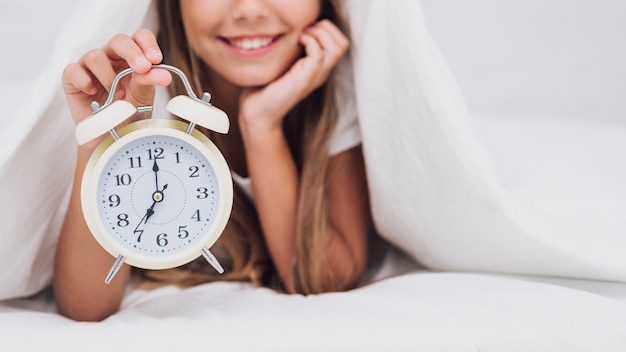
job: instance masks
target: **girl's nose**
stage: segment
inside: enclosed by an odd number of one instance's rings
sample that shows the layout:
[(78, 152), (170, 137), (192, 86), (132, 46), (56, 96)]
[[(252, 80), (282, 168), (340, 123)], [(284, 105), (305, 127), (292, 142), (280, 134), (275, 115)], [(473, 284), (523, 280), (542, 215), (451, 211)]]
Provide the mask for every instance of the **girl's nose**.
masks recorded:
[(237, 20), (246, 21), (252, 21), (267, 17), (270, 11), (270, 7), (266, 0), (234, 0), (232, 8), (233, 17)]

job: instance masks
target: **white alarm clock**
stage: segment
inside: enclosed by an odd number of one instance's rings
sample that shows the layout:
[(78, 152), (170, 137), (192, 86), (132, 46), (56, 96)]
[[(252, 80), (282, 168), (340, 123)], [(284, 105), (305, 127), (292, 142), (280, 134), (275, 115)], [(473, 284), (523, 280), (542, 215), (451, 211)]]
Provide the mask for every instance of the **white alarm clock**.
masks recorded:
[(168, 101), (167, 110), (187, 122), (169, 119), (148, 119), (137, 121), (116, 129), (119, 124), (138, 112), (152, 110), (152, 106), (136, 107), (126, 100), (112, 101), (119, 79), (133, 72), (131, 68), (123, 71), (115, 77), (106, 102), (100, 107), (96, 102), (92, 103), (93, 115), (77, 125), (76, 137), (79, 144), (83, 144), (107, 132), (111, 135), (101, 142), (87, 163), (81, 186), (81, 199), (84, 218), (91, 232), (99, 244), (116, 259), (105, 279), (108, 284), (124, 262), (136, 267), (147, 269), (163, 269), (176, 267), (187, 263), (202, 255), (218, 272), (223, 273), (223, 269), (209, 249), (223, 232), (231, 212), (233, 199), (233, 186), (229, 168), (223, 156), (211, 140), (195, 128), (196, 124), (219, 133), (228, 133), (229, 121), (225, 113), (209, 103), (210, 95), (206, 92), (200, 100), (195, 95), (183, 71), (168, 65), (154, 65), (153, 69), (165, 69), (177, 74), (185, 85), (188, 95), (179, 95)]

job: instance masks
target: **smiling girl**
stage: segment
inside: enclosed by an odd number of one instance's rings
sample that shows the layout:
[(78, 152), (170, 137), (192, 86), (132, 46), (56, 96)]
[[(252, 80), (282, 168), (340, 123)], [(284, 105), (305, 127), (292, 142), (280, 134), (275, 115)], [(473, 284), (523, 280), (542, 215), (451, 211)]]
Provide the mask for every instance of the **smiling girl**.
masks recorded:
[[(184, 88), (165, 70), (150, 69), (152, 65), (164, 62), (182, 69), (194, 84), (197, 92), (207, 91), (212, 94), (212, 104), (225, 111), (231, 120), (231, 129), (228, 135), (217, 135), (205, 131), (221, 150), (230, 166), (235, 184), (235, 199), (230, 221), (213, 250), (227, 270), (220, 277), (203, 264), (202, 258), (180, 268), (162, 271), (136, 271), (146, 280), (187, 286), (217, 280), (249, 281), (292, 293), (310, 294), (349, 289), (357, 284), (364, 271), (370, 220), (366, 181), (359, 139), (345, 119), (354, 118), (335, 98), (334, 69), (349, 48), (349, 41), (341, 31), (335, 6), (330, 1), (310, 0), (166, 0), (157, 2), (160, 28), (157, 36), (144, 28), (132, 36), (116, 35), (104, 47), (89, 51), (76, 62), (68, 65), (63, 74), (63, 85), (72, 116), (77, 123), (91, 114), (90, 102), (104, 100), (116, 74), (129, 66), (136, 72), (120, 82), (115, 98), (128, 100), (136, 106), (153, 104), (156, 86), (167, 86), (171, 95), (184, 94)], [(80, 184), (85, 165), (99, 140), (79, 147), (72, 196), (59, 240), (55, 265), (54, 288), (59, 311), (66, 316), (79, 320), (100, 320), (118, 311), (132, 269), (125, 265), (109, 285), (103, 284), (102, 275), (111, 267), (112, 257), (96, 243), (83, 219), (80, 202)]]

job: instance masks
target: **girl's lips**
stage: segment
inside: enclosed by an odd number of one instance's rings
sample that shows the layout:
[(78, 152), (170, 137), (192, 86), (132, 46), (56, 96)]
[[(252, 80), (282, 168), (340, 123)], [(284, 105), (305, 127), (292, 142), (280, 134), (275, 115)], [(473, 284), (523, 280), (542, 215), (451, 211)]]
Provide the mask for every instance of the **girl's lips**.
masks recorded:
[(249, 56), (259, 56), (271, 51), (277, 42), (284, 36), (280, 34), (272, 36), (266, 35), (250, 36), (228, 37), (218, 37), (218, 39), (228, 47), (232, 51), (240, 55)]

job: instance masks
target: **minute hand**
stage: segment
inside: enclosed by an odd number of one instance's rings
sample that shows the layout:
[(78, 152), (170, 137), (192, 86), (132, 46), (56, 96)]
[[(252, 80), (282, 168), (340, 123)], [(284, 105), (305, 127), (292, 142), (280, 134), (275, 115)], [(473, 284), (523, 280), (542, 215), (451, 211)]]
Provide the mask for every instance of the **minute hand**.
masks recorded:
[(155, 177), (155, 189), (157, 193), (159, 189), (158, 178), (158, 171), (160, 170), (158, 166), (156, 157), (155, 156), (153, 167), (152, 169), (154, 173)]

